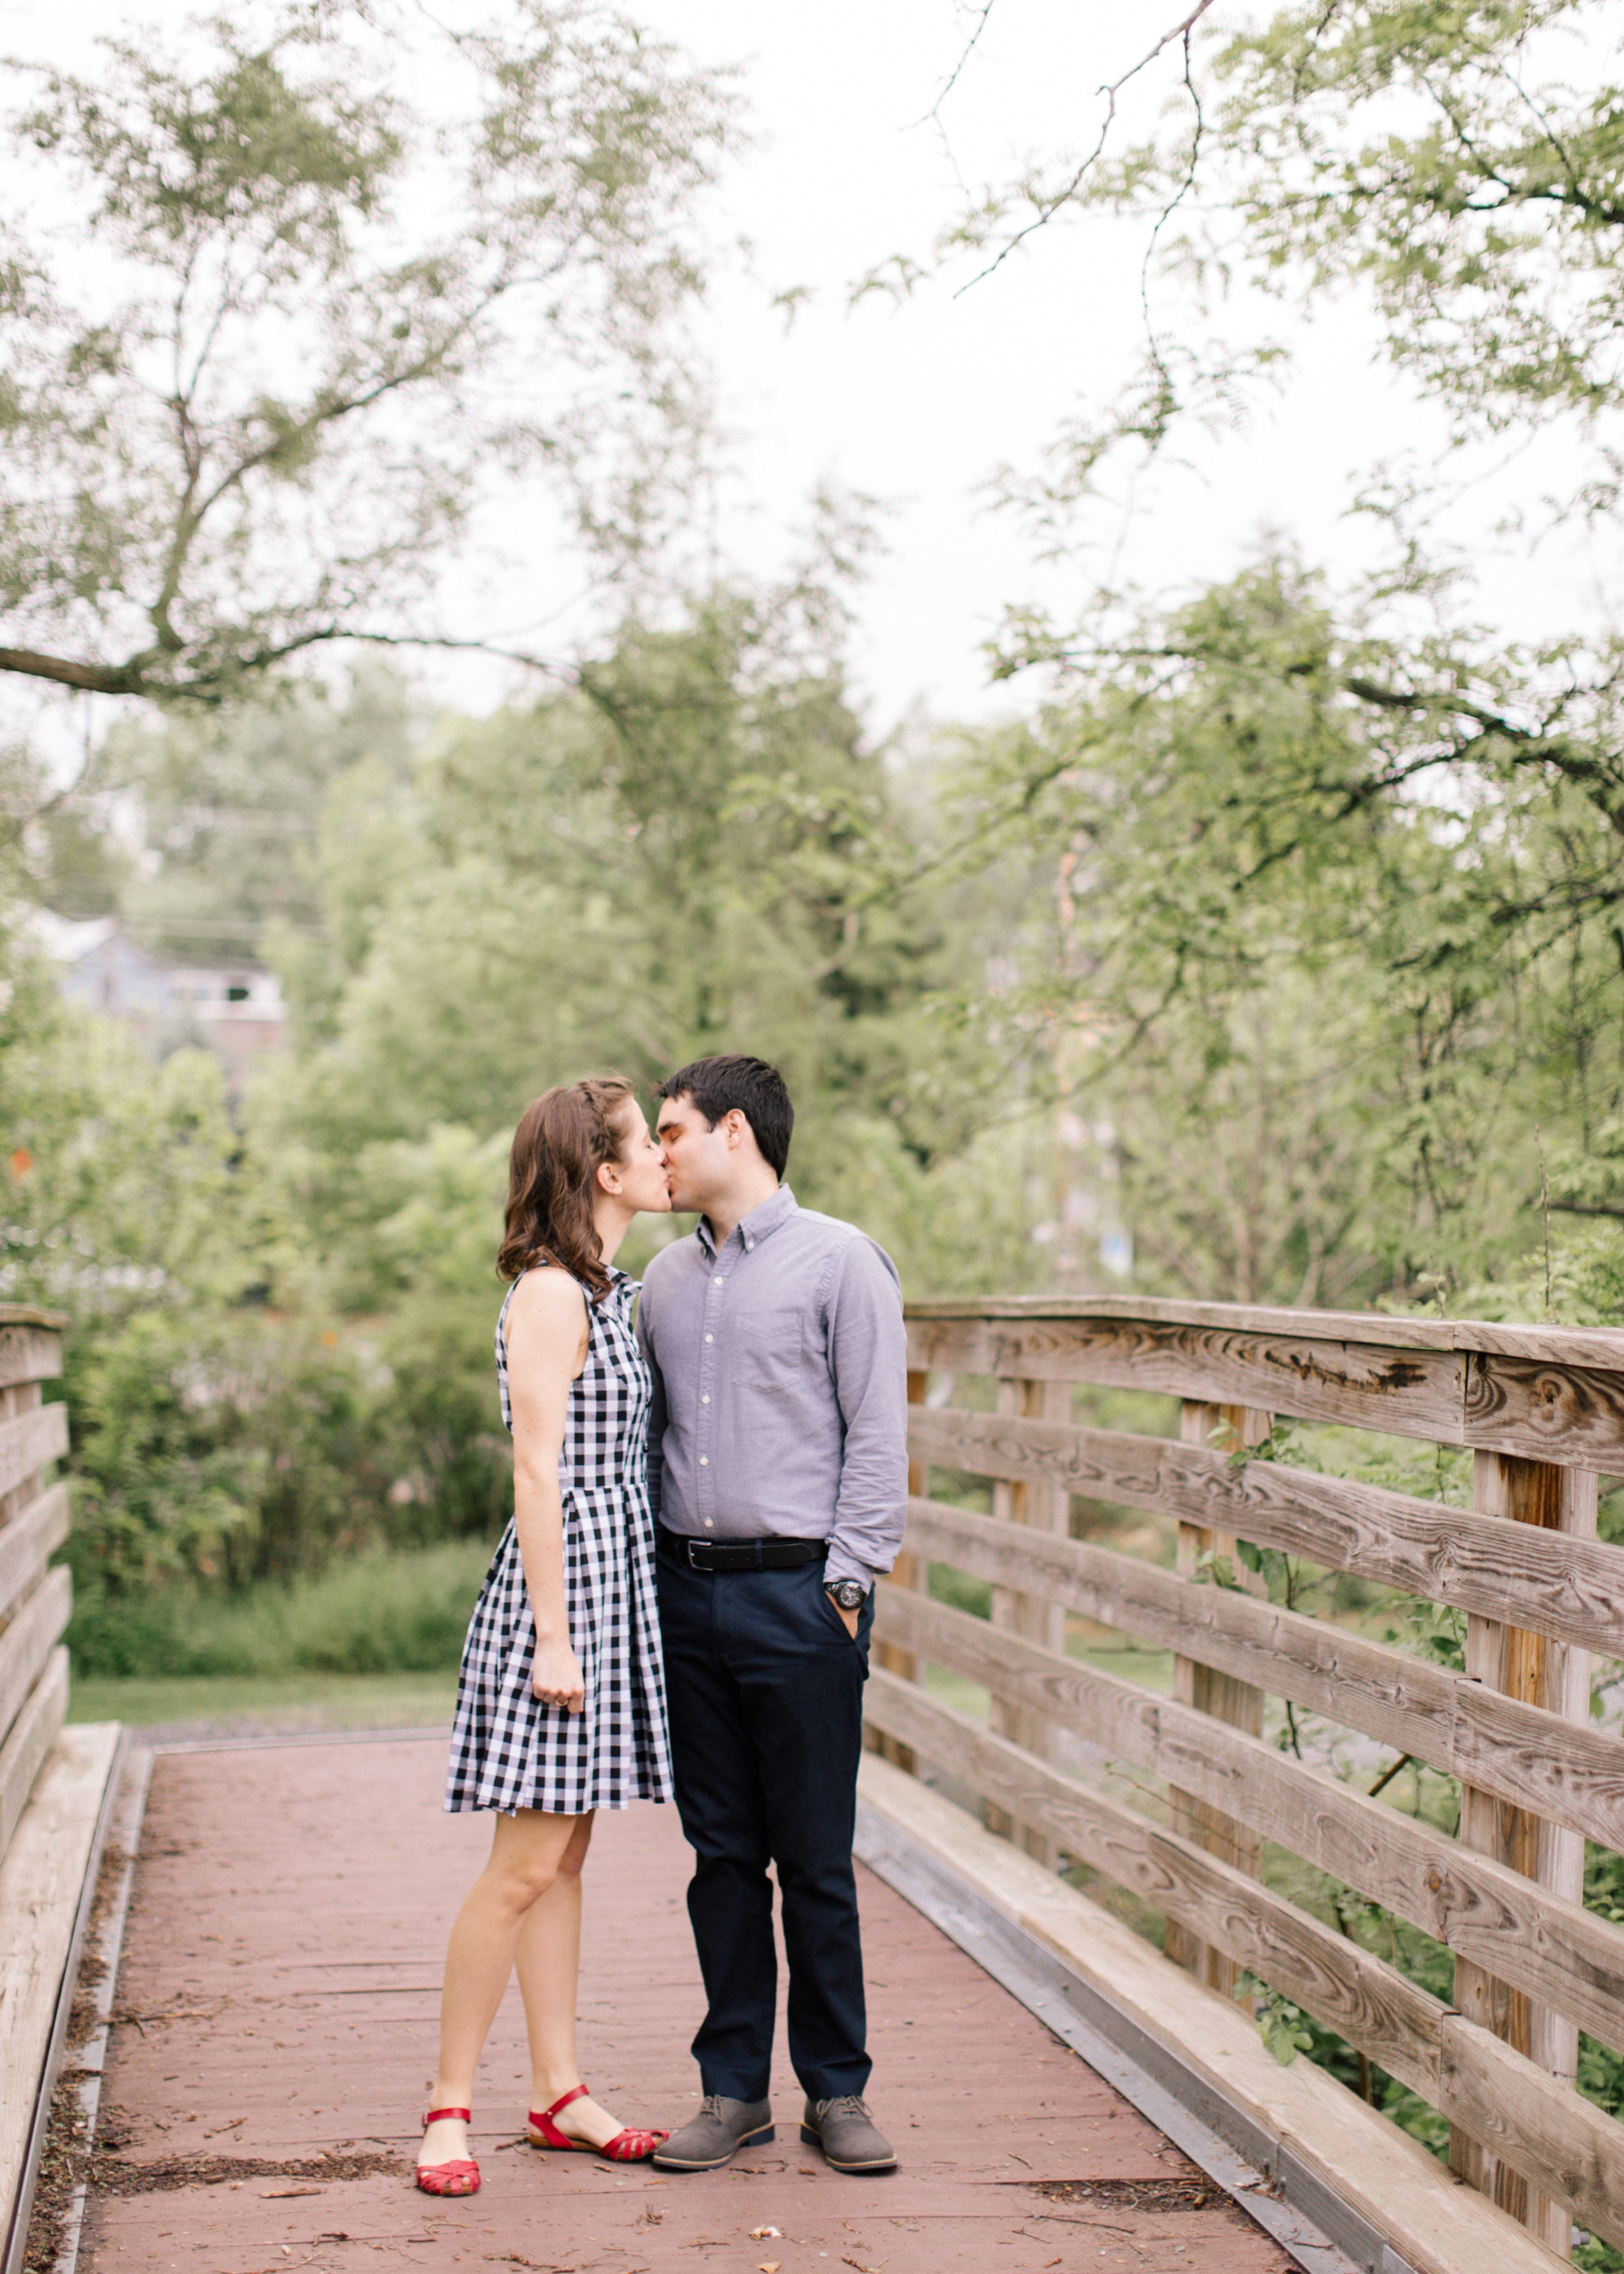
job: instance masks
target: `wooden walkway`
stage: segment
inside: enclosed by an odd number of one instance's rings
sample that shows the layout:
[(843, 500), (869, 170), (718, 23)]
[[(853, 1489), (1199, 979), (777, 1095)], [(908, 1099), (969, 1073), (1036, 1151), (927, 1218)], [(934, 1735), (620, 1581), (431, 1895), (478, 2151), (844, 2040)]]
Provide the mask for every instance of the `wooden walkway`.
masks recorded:
[[(414, 1737), (160, 1752), (154, 1768), (118, 1984), (97, 2165), (79, 2263), (88, 2274), (342, 2274), (378, 2266), (517, 2268), (540, 2274), (1038, 2274), (1038, 2270), (1134, 2268), (1140, 2274), (1284, 2274), (1294, 2262), (1073, 2053), (888, 1886), (860, 1871), (875, 2059), (874, 2106), (903, 2156), (895, 2177), (839, 2178), (798, 2142), (799, 2095), (781, 2051), (773, 2086), (779, 2136), (724, 2173), (684, 2179), (531, 2152), (515, 2141), (526, 2104), (522, 2014), (511, 1992), (488, 2047), (475, 2120), (485, 2190), (469, 2202), (432, 2203), (410, 2187), (408, 2164), (433, 2058), (439, 1967), (448, 1921), (489, 1841), (485, 1822), (440, 1812), (443, 1743)], [(686, 2046), (699, 2014), (699, 1984), (682, 1901), (689, 1856), (671, 1808), (601, 1817), (589, 1871), (582, 2022), (586, 2075), (628, 2121), (674, 2125), (692, 2107), (698, 2079)]]

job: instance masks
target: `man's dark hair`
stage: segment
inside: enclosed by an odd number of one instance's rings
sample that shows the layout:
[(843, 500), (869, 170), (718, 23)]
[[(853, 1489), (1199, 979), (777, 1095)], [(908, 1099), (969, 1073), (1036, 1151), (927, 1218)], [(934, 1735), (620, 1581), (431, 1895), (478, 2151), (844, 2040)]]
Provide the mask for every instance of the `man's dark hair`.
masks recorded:
[(750, 1127), (761, 1153), (780, 1178), (784, 1176), (793, 1124), (793, 1109), (786, 1084), (777, 1070), (756, 1058), (724, 1054), (692, 1062), (672, 1075), (661, 1087), (658, 1094), (667, 1100), (688, 1096), (712, 1129), (729, 1111), (740, 1110)]

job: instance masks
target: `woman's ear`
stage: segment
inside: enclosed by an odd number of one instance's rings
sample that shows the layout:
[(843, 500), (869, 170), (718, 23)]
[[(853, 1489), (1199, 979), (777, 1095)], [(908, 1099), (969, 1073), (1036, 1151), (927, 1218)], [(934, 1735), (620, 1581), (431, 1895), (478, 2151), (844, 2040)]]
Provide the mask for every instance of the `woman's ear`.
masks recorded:
[(621, 1188), (620, 1166), (618, 1162), (605, 1162), (598, 1164), (595, 1173), (595, 1180), (602, 1191), (612, 1195), (618, 1195)]

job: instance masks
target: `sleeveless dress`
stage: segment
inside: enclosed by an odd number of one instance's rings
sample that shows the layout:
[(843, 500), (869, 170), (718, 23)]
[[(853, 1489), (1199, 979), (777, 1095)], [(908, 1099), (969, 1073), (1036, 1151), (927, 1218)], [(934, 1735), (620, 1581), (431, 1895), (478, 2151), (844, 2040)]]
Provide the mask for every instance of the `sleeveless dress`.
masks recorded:
[[(470, 1621), (462, 1658), (444, 1807), (447, 1811), (530, 1809), (569, 1815), (673, 1797), (668, 1733), (654, 1572), (654, 1530), (646, 1483), (646, 1440), (652, 1383), (629, 1316), (640, 1284), (613, 1269), (610, 1291), (596, 1305), (585, 1289), (590, 1344), (582, 1373), (572, 1384), (559, 1469), (568, 1630), (584, 1681), (584, 1709), (576, 1714), (538, 1700), (531, 1687), (535, 1624), (512, 1518), (500, 1540)], [(512, 1431), (505, 1323), (517, 1280), (503, 1303), (494, 1340), (502, 1418)]]

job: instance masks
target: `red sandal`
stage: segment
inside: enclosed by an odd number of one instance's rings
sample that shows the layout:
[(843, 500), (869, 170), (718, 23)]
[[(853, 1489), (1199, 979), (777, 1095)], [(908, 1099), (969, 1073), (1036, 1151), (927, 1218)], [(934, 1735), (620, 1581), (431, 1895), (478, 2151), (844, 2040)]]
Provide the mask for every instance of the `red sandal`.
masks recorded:
[[(418, 2164), (416, 2168), (416, 2184), (420, 2190), (432, 2196), (469, 2197), (480, 2191), (481, 2179), (477, 2163), (466, 2157), (431, 2165)], [(446, 2107), (427, 2112), (422, 2120), (425, 2128), (441, 2118), (458, 2118), (466, 2122), (471, 2121), (471, 2112), (466, 2108)]]
[(576, 2084), (545, 2111), (528, 2112), (528, 2136), (530, 2146), (553, 2150), (593, 2152), (613, 2161), (640, 2161), (648, 2159), (670, 2135), (664, 2130), (623, 2129), (600, 2147), (592, 2142), (564, 2135), (552, 2120), (565, 2107), (589, 2093), (584, 2082)]

